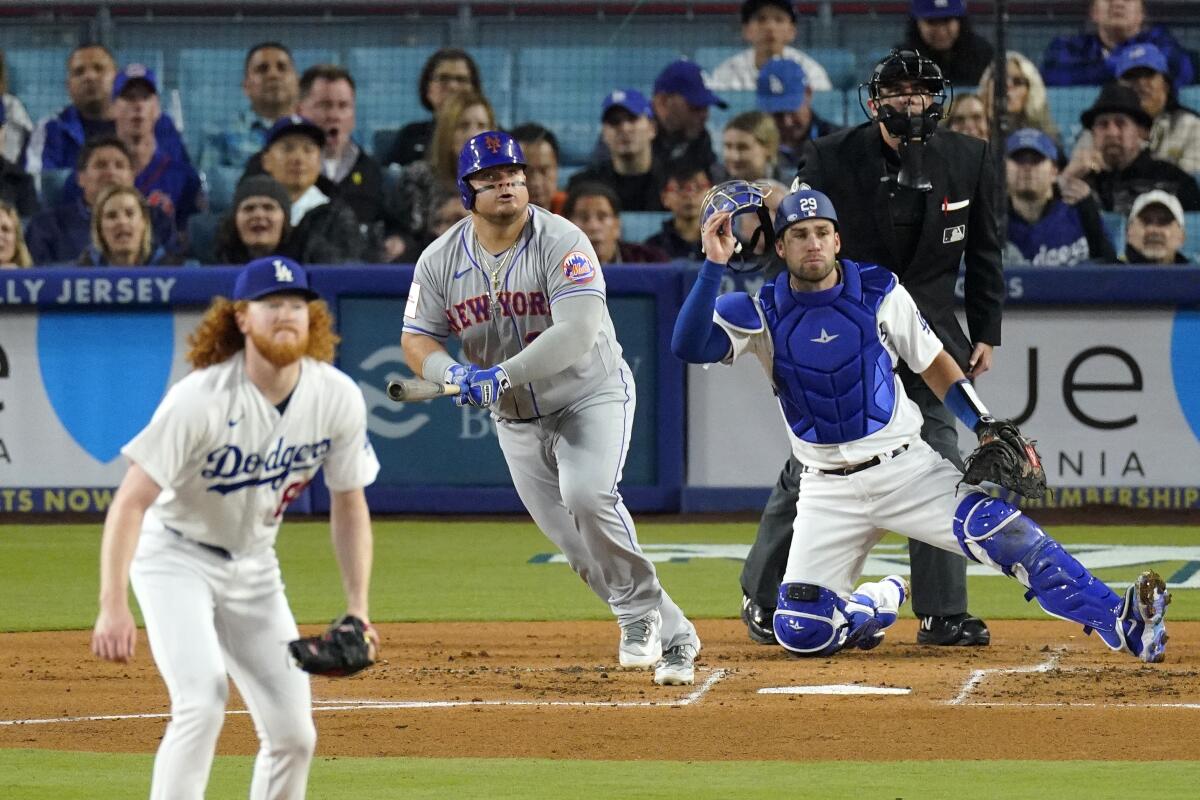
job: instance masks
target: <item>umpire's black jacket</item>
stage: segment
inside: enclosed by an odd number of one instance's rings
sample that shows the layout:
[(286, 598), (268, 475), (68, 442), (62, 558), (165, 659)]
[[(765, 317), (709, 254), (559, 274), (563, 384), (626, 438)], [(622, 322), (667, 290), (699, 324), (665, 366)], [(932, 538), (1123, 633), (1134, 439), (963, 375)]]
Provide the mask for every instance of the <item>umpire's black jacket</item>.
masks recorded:
[[(994, 213), (995, 173), (986, 142), (946, 130), (938, 130), (926, 147), (924, 165), (934, 189), (927, 194), (922, 227), (912, 259), (902, 262), (889, 210), (889, 194), (895, 185), (883, 180), (888, 174), (878, 122), (868, 123), (809, 141), (798, 175), (801, 181), (829, 196), (838, 215), (842, 257), (881, 265), (896, 273), (938, 335), (948, 353), (965, 369), (975, 342), (1000, 345), (1002, 306), (1005, 293), (1000, 240)], [(955, 315), (955, 286), (960, 264), (965, 255), (965, 294), (969, 341), (964, 335)]]

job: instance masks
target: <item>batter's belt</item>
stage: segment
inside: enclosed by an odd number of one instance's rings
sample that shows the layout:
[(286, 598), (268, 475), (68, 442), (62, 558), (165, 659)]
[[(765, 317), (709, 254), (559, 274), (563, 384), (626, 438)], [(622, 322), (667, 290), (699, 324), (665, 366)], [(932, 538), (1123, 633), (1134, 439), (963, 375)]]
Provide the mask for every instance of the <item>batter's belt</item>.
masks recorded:
[(906, 444), (888, 453), (876, 456), (866, 461), (845, 467), (830, 469), (820, 469), (801, 464), (801, 471), (804, 473), (839, 476), (847, 476), (878, 465), (886, 459), (894, 458), (907, 450), (910, 445)]

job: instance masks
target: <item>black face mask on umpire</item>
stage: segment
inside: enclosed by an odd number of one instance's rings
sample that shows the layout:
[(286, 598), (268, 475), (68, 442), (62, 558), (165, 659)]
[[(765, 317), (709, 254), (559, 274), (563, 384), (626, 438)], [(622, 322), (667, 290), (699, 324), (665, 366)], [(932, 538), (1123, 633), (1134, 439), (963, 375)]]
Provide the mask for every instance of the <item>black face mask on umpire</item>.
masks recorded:
[[(896, 49), (876, 65), (869, 83), (859, 86), (860, 107), (871, 117), (863, 95), (864, 89), (874, 105), (874, 117), (894, 137), (899, 140), (900, 170), (896, 180), (900, 186), (925, 192), (932, 191), (932, 184), (924, 171), (924, 147), (935, 133), (945, 107), (953, 96), (953, 89), (934, 62), (912, 49)], [(883, 102), (884, 98), (894, 97), (905, 91), (927, 93), (930, 98), (918, 114), (907, 113)]]

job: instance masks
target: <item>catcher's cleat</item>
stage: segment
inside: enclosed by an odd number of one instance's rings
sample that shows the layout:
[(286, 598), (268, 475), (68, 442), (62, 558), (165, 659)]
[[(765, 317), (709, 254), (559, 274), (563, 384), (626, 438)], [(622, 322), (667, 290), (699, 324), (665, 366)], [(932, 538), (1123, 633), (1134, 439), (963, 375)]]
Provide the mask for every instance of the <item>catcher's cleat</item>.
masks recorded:
[(694, 684), (694, 661), (698, 653), (698, 648), (685, 644), (669, 648), (663, 653), (662, 659), (655, 667), (654, 682), (659, 685), (669, 686), (690, 685)]
[(639, 619), (621, 626), (622, 633), (619, 649), (619, 662), (621, 667), (627, 669), (651, 669), (662, 659), (663, 652), (661, 638), (661, 614), (657, 609)]
[(766, 645), (778, 645), (773, 626), (774, 608), (765, 608), (753, 602), (750, 597), (743, 595), (741, 618), (746, 625), (750, 639), (756, 643)]
[(1123, 605), (1116, 629), (1125, 649), (1145, 662), (1155, 663), (1163, 661), (1168, 636), (1165, 625), (1165, 613), (1171, 597), (1162, 578), (1155, 572), (1151, 570), (1142, 573), (1126, 592)]
[(987, 646), (990, 641), (990, 633), (984, 621), (967, 613), (948, 616), (924, 616), (920, 618), (920, 625), (917, 637), (917, 644), (943, 646)]

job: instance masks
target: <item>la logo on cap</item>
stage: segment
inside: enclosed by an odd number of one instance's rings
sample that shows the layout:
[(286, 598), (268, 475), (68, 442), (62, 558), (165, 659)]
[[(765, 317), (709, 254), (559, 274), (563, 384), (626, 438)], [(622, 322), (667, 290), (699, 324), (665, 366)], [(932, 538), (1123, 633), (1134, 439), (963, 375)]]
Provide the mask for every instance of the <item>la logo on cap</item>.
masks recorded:
[(622, 102), (626, 99), (626, 95), (624, 91), (618, 90), (612, 93), (612, 98), (613, 102)]
[(285, 283), (289, 283), (294, 282), (294, 275), (290, 268), (280, 260), (276, 259), (273, 263), (275, 271), (275, 278), (276, 282)]
[(781, 78), (776, 75), (769, 75), (769, 88), (771, 93), (775, 95), (780, 95), (784, 93), (785, 87)]

